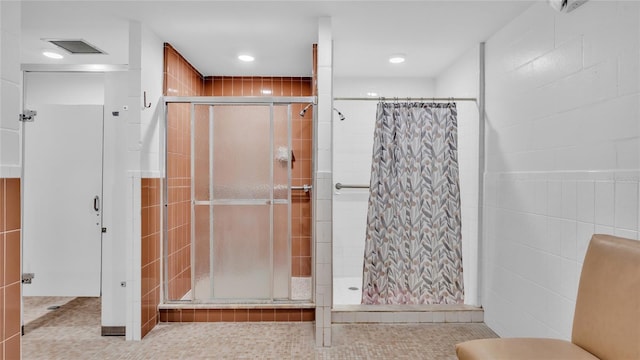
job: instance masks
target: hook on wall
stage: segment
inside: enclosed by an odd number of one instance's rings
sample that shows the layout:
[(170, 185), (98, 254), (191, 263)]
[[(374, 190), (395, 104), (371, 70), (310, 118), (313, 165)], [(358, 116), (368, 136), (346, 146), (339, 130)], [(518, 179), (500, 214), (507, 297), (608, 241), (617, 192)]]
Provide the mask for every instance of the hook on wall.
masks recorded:
[(151, 108), (151, 103), (150, 101), (147, 106), (147, 95), (145, 90), (143, 93), (143, 108)]

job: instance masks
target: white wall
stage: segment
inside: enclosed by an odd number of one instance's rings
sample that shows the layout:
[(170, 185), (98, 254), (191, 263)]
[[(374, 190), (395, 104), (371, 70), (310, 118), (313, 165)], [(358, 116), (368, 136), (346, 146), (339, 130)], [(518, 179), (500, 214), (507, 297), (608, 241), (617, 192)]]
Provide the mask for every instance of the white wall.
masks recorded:
[(27, 108), (37, 111), (37, 104), (82, 105), (80, 104), (103, 105), (105, 100), (105, 78), (104, 73), (42, 72), (25, 72), (25, 86), (26, 92), (24, 101)]
[(569, 14), (557, 14), (544, 2), (538, 2), (489, 39), (486, 46), (487, 173), (485, 177), (484, 230), (485, 243), (483, 297), (486, 323), (501, 336), (549, 336), (569, 339), (578, 281), (587, 244), (593, 233), (609, 233), (638, 239), (640, 90), (640, 2), (591, 1)]
[(164, 42), (158, 38), (156, 34), (144, 27), (142, 29), (142, 46), (141, 50), (142, 64), (141, 73), (142, 91), (146, 92), (147, 98), (147, 104), (151, 104), (151, 108), (143, 108), (141, 116), (141, 170), (146, 173), (145, 175), (151, 177), (160, 177), (164, 169), (164, 148), (162, 144), (164, 139), (161, 135), (164, 130), (164, 117), (162, 104), (163, 80), (164, 46)]
[(20, 2), (6, 1), (0, 1), (0, 8), (0, 128), (0, 178), (19, 178), (21, 174), (21, 126), (17, 119), (22, 110), (20, 106), (21, 102), (21, 89), (20, 52), (21, 17)]
[[(478, 197), (479, 175), (479, 103), (461, 101), (456, 103), (458, 114), (458, 150), (461, 208), (463, 268), (465, 299), (465, 304), (480, 305), (478, 286), (478, 216), (479, 208)], [(464, 97), (479, 98), (479, 44), (470, 49), (436, 78), (436, 96), (443, 97)]]
[[(104, 74), (105, 93), (104, 98), (105, 120), (104, 127), (104, 160), (103, 195), (104, 210), (103, 217), (103, 227), (107, 227), (107, 232), (103, 236), (102, 312), (102, 326), (124, 326), (126, 322), (126, 288), (121, 287), (120, 282), (126, 280), (125, 261), (125, 256), (128, 237), (127, 226), (126, 210), (130, 201), (127, 197), (127, 167), (126, 126), (130, 112), (124, 110), (124, 106), (128, 106), (127, 97), (128, 76), (127, 72), (112, 72)], [(114, 116), (112, 112), (118, 112), (118, 116)]]
[[(160, 144), (160, 137), (163, 116), (160, 112), (162, 108), (159, 100), (162, 94), (164, 50), (162, 41), (153, 33), (136, 21), (129, 21), (129, 69), (127, 73), (128, 89), (126, 93), (126, 101), (130, 110), (127, 115), (125, 132), (126, 138), (126, 153), (123, 153), (128, 169), (125, 198), (127, 202), (125, 214), (126, 227), (125, 256), (127, 291), (126, 298), (127, 340), (141, 340), (141, 334), (141, 194), (141, 178), (146, 177), (158, 178), (162, 176), (162, 160)], [(143, 104), (145, 90), (147, 94), (147, 104), (151, 101), (151, 108), (146, 108)]]
[[(372, 153), (377, 101), (339, 101), (334, 101), (334, 105), (347, 119), (339, 122), (338, 116), (334, 115), (333, 130), (333, 161), (334, 183), (369, 185), (370, 180)], [(332, 186), (333, 196), (333, 277), (362, 277), (368, 194), (368, 189), (347, 189), (337, 190)], [(393, 97), (417, 97), (434, 96), (435, 86), (433, 79), (423, 78), (336, 78), (334, 84), (334, 97), (365, 97), (368, 92), (376, 92), (378, 96)]]

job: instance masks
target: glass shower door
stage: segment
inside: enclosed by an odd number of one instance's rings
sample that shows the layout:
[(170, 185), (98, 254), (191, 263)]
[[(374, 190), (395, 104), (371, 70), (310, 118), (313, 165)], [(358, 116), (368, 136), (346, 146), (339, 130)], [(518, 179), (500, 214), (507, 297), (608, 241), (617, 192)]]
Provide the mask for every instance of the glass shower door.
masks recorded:
[(219, 106), (213, 106), (213, 250), (213, 297), (217, 299), (267, 299), (271, 297), (271, 206), (272, 202), (271, 161), (271, 125), (270, 106)]
[(193, 258), (194, 300), (202, 302), (211, 301), (265, 301), (289, 298), (290, 254), (290, 124), (288, 107), (270, 105), (194, 105), (193, 162)]
[(292, 256), (291, 245), (291, 177), (292, 161), (294, 157), (291, 141), (292, 137), (291, 130), (291, 107), (287, 105), (274, 105), (273, 110), (273, 190), (273, 240), (274, 248), (273, 259), (273, 299), (278, 300), (291, 299), (291, 260)]

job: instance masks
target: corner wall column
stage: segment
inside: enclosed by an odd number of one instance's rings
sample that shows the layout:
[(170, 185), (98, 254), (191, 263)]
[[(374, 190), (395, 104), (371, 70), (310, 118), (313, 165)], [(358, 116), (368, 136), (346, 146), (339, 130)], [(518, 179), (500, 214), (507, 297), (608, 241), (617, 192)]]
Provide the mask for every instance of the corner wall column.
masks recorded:
[(331, 17), (323, 17), (319, 19), (318, 35), (317, 78), (318, 96), (316, 128), (314, 132), (316, 151), (314, 184), (315, 194), (314, 206), (315, 256), (315, 266), (316, 338), (316, 346), (331, 346), (332, 275), (332, 187), (332, 138), (333, 96), (332, 51), (333, 45), (332, 40)]
[(127, 176), (129, 183), (127, 190), (127, 199), (129, 203), (127, 210), (127, 223), (126, 255), (127, 269), (126, 290), (127, 294), (126, 305), (126, 340), (141, 340), (141, 334), (141, 219), (141, 209), (140, 142), (142, 87), (141, 81), (142, 51), (142, 24), (134, 20), (129, 22), (129, 51), (128, 90), (127, 102), (130, 110), (127, 120), (127, 166), (128, 172)]

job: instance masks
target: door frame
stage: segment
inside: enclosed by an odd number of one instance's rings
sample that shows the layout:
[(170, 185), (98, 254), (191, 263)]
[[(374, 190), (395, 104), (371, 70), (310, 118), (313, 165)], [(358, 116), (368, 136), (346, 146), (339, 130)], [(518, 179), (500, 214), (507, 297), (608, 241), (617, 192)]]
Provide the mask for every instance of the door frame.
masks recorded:
[[(90, 64), (21, 64), (22, 78), (22, 88), (21, 109), (27, 108), (28, 93), (26, 77), (28, 73), (32, 72), (53, 73), (98, 73), (105, 74), (111, 72), (128, 72), (128, 66), (124, 65), (116, 65), (108, 64), (97, 66)], [(102, 169), (101, 214), (100, 218), (101, 226), (104, 226), (105, 180), (107, 173), (105, 167), (104, 157), (106, 144), (105, 131), (106, 113), (104, 112), (105, 106), (105, 97), (100, 105), (104, 107), (103, 108), (102, 145)], [(100, 280), (100, 297), (103, 298), (104, 294), (104, 232), (101, 233)], [(102, 326), (102, 333), (105, 334), (105, 328), (112, 331), (112, 335), (125, 335), (125, 326), (109, 327)], [(21, 156), (24, 157), (25, 145), (25, 123), (21, 124)], [(24, 319), (23, 315), (24, 309), (23, 296), (21, 290), (21, 326), (24, 331)], [(23, 239), (21, 234), (20, 244), (21, 272), (22, 273), (23, 256), (24, 252), (23, 245)], [(105, 308), (103, 303), (101, 307), (101, 325), (104, 325)], [(21, 165), (21, 179), (24, 179), (24, 158), (22, 158)], [(24, 199), (24, 186), (21, 186), (21, 199)], [(125, 324), (129, 323), (130, 315), (127, 311)], [(21, 215), (22, 220), (24, 217), (24, 206), (22, 206)]]
[[(168, 169), (168, 157), (166, 153), (168, 148), (168, 104), (173, 103), (191, 104), (191, 117), (190, 121), (193, 122), (194, 113), (193, 109), (195, 105), (271, 105), (271, 110), (270, 121), (273, 122), (273, 107), (278, 105), (309, 104), (317, 105), (317, 98), (313, 96), (259, 97), (227, 96), (166, 96), (162, 99), (163, 105), (165, 128), (164, 141), (165, 169)], [(165, 178), (163, 184), (163, 198), (165, 202), (162, 207), (163, 211), (163, 245), (161, 277), (161, 282), (162, 294), (161, 299), (162, 303), (183, 302), (185, 300), (168, 300), (168, 270), (166, 264), (168, 247), (166, 243), (167, 239), (166, 234), (168, 230), (167, 215), (167, 207), (168, 191), (167, 182), (168, 171), (165, 171)], [(291, 107), (289, 106), (288, 117), (289, 115), (289, 142), (291, 137)], [(315, 299), (315, 287), (312, 286), (311, 300)], [(193, 292), (193, 263), (192, 265), (191, 288)], [(193, 245), (193, 225), (192, 223), (191, 236), (191, 241)], [(312, 267), (312, 284), (315, 278), (315, 274)], [(315, 244), (315, 236), (313, 233), (312, 238), (312, 244)], [(312, 259), (316, 258), (312, 249)], [(251, 301), (251, 299), (242, 299), (244, 304), (247, 300)], [(274, 303), (272, 298), (268, 303)], [(191, 145), (193, 147), (194, 143), (192, 138)], [(257, 301), (257, 303), (264, 303), (264, 301)], [(315, 117), (315, 110), (313, 113)], [(291, 280), (289, 276), (289, 283)], [(294, 301), (288, 300), (293, 303)]]

